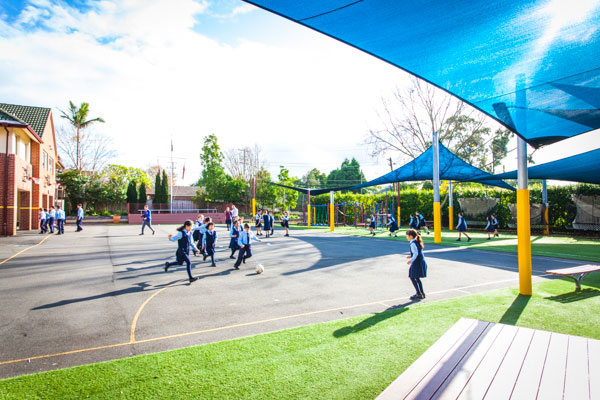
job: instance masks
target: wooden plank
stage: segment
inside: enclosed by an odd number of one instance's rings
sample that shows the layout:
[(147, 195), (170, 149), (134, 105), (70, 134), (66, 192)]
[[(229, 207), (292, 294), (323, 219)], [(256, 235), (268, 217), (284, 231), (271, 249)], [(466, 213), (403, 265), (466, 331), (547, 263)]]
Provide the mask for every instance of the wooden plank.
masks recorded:
[(566, 268), (550, 270), (547, 270), (546, 273), (561, 275), (565, 275), (585, 273), (600, 271), (600, 265), (596, 265), (588, 264), (588, 265)]
[(478, 321), (472, 319), (462, 318), (456, 323), (412, 364), (376, 398), (380, 400), (395, 399), (404, 399), (440, 361), (440, 360), (466, 336), (472, 333), (478, 326)]
[[(495, 375), (490, 386), (484, 396), (478, 397), (492, 400), (497, 399), (509, 399), (530, 348), (531, 343), (534, 335), (534, 330), (520, 327), (510, 346)], [(539, 382), (539, 375), (538, 378), (536, 382)], [(541, 375), (541, 366), (540, 368), (540, 377)]]
[(456, 343), (419, 383), (404, 399), (429, 399), (444, 382), (472, 347), (492, 324), (488, 322), (480, 321), (476, 321), (476, 325), (468, 332)]
[(590, 399), (600, 399), (600, 341), (592, 339), (588, 339), (587, 342), (588, 348), (589, 384), (589, 389)]
[(482, 361), (486, 356), (501, 333), (506, 325), (498, 324), (494, 324), (487, 329), (464, 357), (434, 394), (432, 399), (456, 399), (460, 394), (463, 389)]
[[(520, 328), (509, 325), (504, 325), (502, 330), (477, 368), (473, 373), (459, 395), (458, 399), (483, 399), (492, 383), (496, 374), (504, 360), (509, 350), (512, 346)], [(521, 349), (523, 355), (529, 342)]]
[[(550, 342), (551, 333), (543, 331), (535, 331), (516, 381), (512, 387), (511, 399), (520, 400), (536, 399), (540, 381), (542, 376), (545, 362)], [(491, 400), (495, 397), (489, 397)]]
[(564, 400), (576, 400), (589, 399), (588, 359), (587, 342), (585, 338), (573, 336), (569, 336), (567, 359), (564, 394)]
[(563, 334), (551, 333), (550, 341), (542, 375), (539, 386), (538, 395), (537, 399), (549, 400), (558, 399), (563, 400), (564, 388), (569, 337)]

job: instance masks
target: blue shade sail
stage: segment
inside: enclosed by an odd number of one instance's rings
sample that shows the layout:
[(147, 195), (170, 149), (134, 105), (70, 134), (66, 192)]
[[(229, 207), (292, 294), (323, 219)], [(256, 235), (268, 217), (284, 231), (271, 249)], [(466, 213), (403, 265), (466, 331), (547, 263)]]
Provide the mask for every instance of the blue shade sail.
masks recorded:
[[(600, 184), (600, 149), (596, 149), (588, 152), (547, 163), (534, 166), (528, 168), (528, 177), (531, 179), (543, 179), (560, 180), (596, 184)], [(517, 170), (500, 174), (482, 177), (475, 177), (474, 181), (479, 181), (484, 183), (489, 179), (493, 180), (500, 179), (517, 179)]]
[[(514, 188), (496, 177), (492, 178), (492, 175), (469, 164), (458, 157), (440, 143), (439, 148), (439, 160), (440, 180), (473, 181), (476, 176), (480, 182), (488, 185), (495, 186), (511, 190), (515, 190)], [(387, 174), (375, 179), (359, 185), (351, 187), (352, 190), (364, 187), (373, 186), (396, 182), (433, 180), (433, 148), (429, 147), (426, 151), (412, 161)], [(484, 181), (480, 179), (484, 178), (482, 177), (489, 178)]]
[(400, 68), (437, 86), (479, 109), (514, 131), (534, 147), (559, 141), (600, 127), (600, 0), (400, 0), (244, 0), (250, 3), (341, 41)]

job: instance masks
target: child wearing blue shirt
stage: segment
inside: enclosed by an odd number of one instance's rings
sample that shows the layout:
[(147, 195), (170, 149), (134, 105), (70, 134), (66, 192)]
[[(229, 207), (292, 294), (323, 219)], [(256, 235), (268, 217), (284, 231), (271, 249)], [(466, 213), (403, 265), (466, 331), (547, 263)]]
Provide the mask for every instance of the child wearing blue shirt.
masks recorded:
[(410, 297), (411, 300), (424, 299), (425, 295), (421, 279), (422, 278), (426, 277), (427, 269), (427, 265), (422, 251), (424, 247), (424, 244), (421, 237), (415, 229), (409, 229), (406, 233), (406, 237), (410, 244), (410, 255), (406, 258), (410, 260), (406, 263), (410, 266), (409, 271), (409, 277), (416, 290), (416, 294)]
[(155, 231), (152, 226), (151, 223), (152, 218), (151, 214), (151, 210), (149, 210), (148, 205), (144, 205), (142, 216), (143, 223), (142, 226), (140, 235), (144, 235), (144, 230), (147, 225), (150, 230), (151, 230), (153, 235), (155, 235)]
[(202, 243), (202, 249), (205, 253), (204, 260), (207, 256), (211, 256), (211, 266), (216, 267), (214, 256), (215, 254), (216, 244), (218, 240), (218, 235), (214, 228), (214, 223), (209, 221), (206, 227), (206, 231), (203, 236)]
[(242, 262), (245, 263), (246, 259), (252, 257), (251, 246), (251, 241), (254, 240), (260, 242), (261, 240), (256, 237), (250, 230), (250, 226), (248, 224), (244, 224), (244, 230), (240, 234), (238, 240), (238, 244), (240, 248), (238, 255), (238, 259), (234, 265), (234, 267), (237, 271)]
[(459, 217), (457, 226), (456, 227), (459, 233), (459, 237), (458, 237), (457, 241), (461, 241), (461, 236), (464, 235), (467, 237), (468, 241), (471, 241), (471, 239), (467, 233), (466, 234), (467, 228), (467, 224), (465, 218), (463, 217), (463, 213), (458, 213), (458, 217)]
[(186, 220), (183, 225), (176, 229), (179, 232), (175, 235), (168, 235), (169, 241), (178, 241), (178, 247), (176, 253), (176, 262), (165, 262), (164, 272), (167, 272), (170, 266), (177, 265), (182, 265), (185, 261), (187, 268), (188, 277), (190, 284), (198, 279), (198, 277), (193, 277), (191, 271), (191, 261), (189, 257), (189, 250), (191, 246), (195, 254), (199, 251), (193, 242), (192, 233), (193, 222), (190, 220)]

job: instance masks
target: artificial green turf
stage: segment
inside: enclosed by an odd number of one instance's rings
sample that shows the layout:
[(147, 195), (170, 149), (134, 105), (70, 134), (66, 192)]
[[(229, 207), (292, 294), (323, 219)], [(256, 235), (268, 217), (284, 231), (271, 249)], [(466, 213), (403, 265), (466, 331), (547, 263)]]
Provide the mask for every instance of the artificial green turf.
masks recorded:
[(516, 288), (508, 288), (475, 295), (391, 309), (380, 313), (188, 348), (13, 378), (0, 381), (0, 398), (20, 398), (66, 399), (85, 398), (106, 399), (124, 398), (131, 399), (177, 398), (226, 399), (359, 399), (374, 398), (461, 317), (466, 317), (600, 339), (600, 274), (592, 274), (584, 279), (583, 291), (574, 293), (572, 281), (552, 280), (535, 284), (533, 297), (519, 296)]
[[(531, 235), (532, 255), (538, 255), (589, 261), (600, 262), (600, 244), (599, 240), (550, 235)], [(487, 240), (487, 233), (481, 232), (467, 232), (474, 239), (469, 243), (464, 236), (461, 241), (457, 243), (458, 231), (442, 230), (442, 245), (453, 246), (465, 246), (483, 250), (517, 253), (517, 235), (510, 233), (500, 233), (500, 237)], [(370, 236), (367, 228), (342, 227), (335, 227), (335, 233), (366, 237)], [(405, 229), (401, 229), (398, 233), (398, 237), (390, 237), (387, 231), (379, 229), (374, 237), (395, 240), (407, 240), (404, 236)], [(433, 244), (433, 230), (427, 235), (423, 230), (422, 235), (424, 242)], [(309, 229), (321, 232), (328, 232), (330, 228), (322, 227), (314, 227)]]

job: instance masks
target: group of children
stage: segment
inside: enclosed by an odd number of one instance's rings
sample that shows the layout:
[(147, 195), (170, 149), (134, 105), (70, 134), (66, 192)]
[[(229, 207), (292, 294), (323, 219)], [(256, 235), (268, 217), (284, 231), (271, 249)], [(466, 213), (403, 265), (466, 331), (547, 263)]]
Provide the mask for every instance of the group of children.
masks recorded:
[[(268, 238), (274, 234), (274, 217), (272, 211), (268, 212), (267, 210), (258, 210), (255, 216), (255, 225), (257, 233), (257, 236), (262, 236), (264, 231), (264, 235)], [(289, 237), (289, 215), (287, 211), (281, 216), (281, 225), (285, 230), (284, 237)]]
[[(39, 208), (40, 234), (44, 234), (48, 233), (53, 234), (61, 235), (64, 234), (64, 226), (66, 218), (65, 211), (59, 206), (50, 206), (48, 210), (41, 207)], [(82, 225), (84, 214), (82, 204), (77, 204), (77, 216), (76, 223), (77, 227), (76, 232), (79, 232), (83, 230)]]
[[(410, 222), (409, 224), (410, 228), (418, 232), (419, 234), (422, 229), (426, 230), (426, 233), (429, 234), (429, 230), (425, 219), (422, 214), (418, 211), (414, 214), (416, 215), (410, 214)], [(391, 212), (388, 216), (388, 221), (386, 225), (390, 231), (389, 236), (398, 237), (396, 232), (399, 230), (399, 223)], [(370, 235), (375, 236), (376, 223), (376, 219), (374, 213), (370, 217), (369, 231)]]

